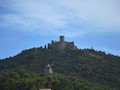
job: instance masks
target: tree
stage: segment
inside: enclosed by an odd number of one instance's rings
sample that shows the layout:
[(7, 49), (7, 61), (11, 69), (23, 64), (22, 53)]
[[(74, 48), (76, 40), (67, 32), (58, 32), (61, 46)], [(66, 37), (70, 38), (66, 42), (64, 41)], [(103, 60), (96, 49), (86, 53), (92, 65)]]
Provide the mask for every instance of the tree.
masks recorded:
[(45, 44), (44, 49), (47, 49), (47, 46)]

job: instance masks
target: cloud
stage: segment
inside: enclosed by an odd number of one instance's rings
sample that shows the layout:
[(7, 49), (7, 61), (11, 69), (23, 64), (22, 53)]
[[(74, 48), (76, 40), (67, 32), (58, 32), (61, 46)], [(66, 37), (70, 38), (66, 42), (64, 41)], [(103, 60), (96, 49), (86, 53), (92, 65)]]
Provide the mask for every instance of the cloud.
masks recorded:
[(84, 0), (86, 1), (78, 0), (68, 0), (62, 1), (64, 0), (58, 0), (57, 3), (65, 7), (65, 8), (69, 8), (71, 11), (73, 15), (74, 16), (78, 17), (80, 19), (84, 20), (88, 22), (91, 22), (99, 24), (104, 26), (107, 25), (105, 26), (110, 25), (119, 26), (120, 24), (120, 10), (119, 12), (120, 5), (119, 7), (120, 2), (117, 0), (112, 1), (114, 0)]
[[(48, 34), (54, 34), (56, 35), (61, 34), (65, 34), (68, 36), (78, 36), (86, 33), (97, 32), (120, 32), (120, 14), (119, 7), (120, 1), (116, 0), (73, 0), (53, 0), (49, 1), (49, 0), (44, 1), (40, 0), (11, 0), (11, 2), (8, 1), (10, 0), (4, 0), (6, 1), (0, 3), (0, 7), (3, 9), (0, 14), (0, 27), (7, 27), (5, 26), (11, 27), (18, 28), (25, 31), (31, 31), (39, 33)], [(3, 13), (2, 11), (3, 11), (5, 12)]]

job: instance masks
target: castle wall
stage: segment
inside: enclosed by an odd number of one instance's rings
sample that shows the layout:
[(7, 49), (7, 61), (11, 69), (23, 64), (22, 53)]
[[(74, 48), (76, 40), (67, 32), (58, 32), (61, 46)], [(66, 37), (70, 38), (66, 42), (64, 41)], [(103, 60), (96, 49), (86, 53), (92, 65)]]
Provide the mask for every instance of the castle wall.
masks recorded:
[(48, 47), (55, 49), (63, 49), (67, 48), (72, 49), (78, 49), (76, 48), (78, 47), (74, 46), (74, 42), (68, 42), (64, 41), (64, 36), (60, 36), (60, 41), (53, 41), (52, 39), (51, 44), (48, 44)]

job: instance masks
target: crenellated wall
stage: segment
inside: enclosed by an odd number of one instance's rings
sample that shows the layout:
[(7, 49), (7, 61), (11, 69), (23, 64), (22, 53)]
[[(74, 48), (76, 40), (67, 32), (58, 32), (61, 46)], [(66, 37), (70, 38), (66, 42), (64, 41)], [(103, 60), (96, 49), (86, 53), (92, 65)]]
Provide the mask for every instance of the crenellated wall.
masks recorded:
[(63, 49), (67, 48), (72, 49), (78, 49), (76, 48), (78, 47), (74, 46), (74, 42), (70, 42), (64, 41), (64, 39), (65, 41), (64, 36), (60, 36), (60, 41), (53, 41), (52, 39), (51, 44), (48, 44), (48, 47), (55, 49), (57, 48), (58, 49)]

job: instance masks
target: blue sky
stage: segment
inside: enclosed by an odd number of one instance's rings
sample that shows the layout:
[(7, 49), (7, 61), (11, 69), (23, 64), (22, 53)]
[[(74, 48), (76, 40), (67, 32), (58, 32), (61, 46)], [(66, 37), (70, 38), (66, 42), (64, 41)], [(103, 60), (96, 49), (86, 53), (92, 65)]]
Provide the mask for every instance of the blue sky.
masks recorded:
[(74, 41), (76, 46), (80, 48), (90, 48), (92, 47), (97, 50), (101, 50), (115, 55), (120, 55), (120, 1), (118, 0), (0, 0), (0, 58), (7, 58), (5, 57), (13, 56), (19, 53), (23, 50), (35, 47), (43, 46), (48, 43), (52, 40), (58, 40), (60, 35), (64, 35), (67, 42), (68, 41)]

